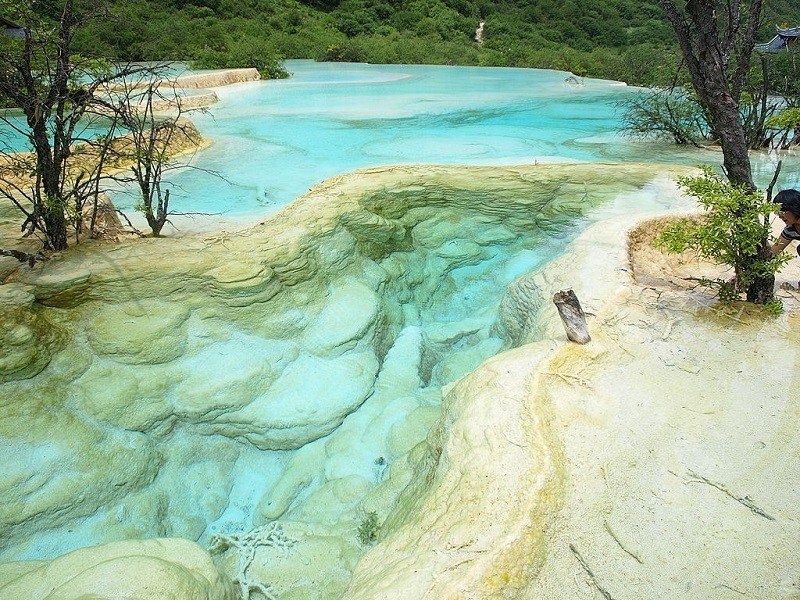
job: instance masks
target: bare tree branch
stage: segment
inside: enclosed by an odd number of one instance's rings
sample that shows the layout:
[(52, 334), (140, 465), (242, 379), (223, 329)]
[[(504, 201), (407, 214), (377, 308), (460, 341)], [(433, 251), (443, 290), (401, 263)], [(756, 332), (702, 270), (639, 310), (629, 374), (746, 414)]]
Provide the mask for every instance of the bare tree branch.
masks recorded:
[(38, 262), (44, 262), (49, 258), (40, 252), (34, 253), (28, 253), (12, 249), (6, 249), (0, 248), (0, 256), (6, 256), (14, 258), (24, 263), (28, 263), (31, 268)]

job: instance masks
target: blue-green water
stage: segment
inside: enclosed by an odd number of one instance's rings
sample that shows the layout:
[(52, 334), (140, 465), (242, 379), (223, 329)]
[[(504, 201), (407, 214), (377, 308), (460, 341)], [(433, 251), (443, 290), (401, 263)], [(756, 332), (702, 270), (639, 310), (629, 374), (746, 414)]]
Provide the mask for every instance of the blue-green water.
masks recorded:
[[(0, 152), (18, 152), (31, 151), (32, 147), (23, 133), (28, 130), (26, 120), (21, 111), (15, 110), (0, 111), (0, 115), (6, 122), (0, 121)], [(81, 143), (93, 140), (108, 133), (110, 126), (107, 120), (99, 118), (83, 120), (75, 129), (72, 136), (76, 143)], [(122, 134), (127, 131), (118, 127), (118, 134)]]
[[(565, 72), (529, 69), (357, 64), (287, 61), (290, 79), (242, 84), (216, 89), (221, 102), (204, 113), (197, 111), (188, 115), (214, 144), (194, 157), (189, 169), (168, 172), (173, 210), (180, 212), (212, 212), (234, 217), (256, 216), (274, 212), (323, 179), (364, 167), (413, 163), (471, 164), (514, 164), (538, 162), (653, 162), (720, 165), (721, 154), (687, 147), (628, 139), (621, 135), (619, 102), (642, 91), (617, 82), (588, 79), (577, 80)], [(752, 157), (757, 181), (765, 186), (773, 173), (776, 157), (757, 153)], [(789, 154), (779, 187), (800, 185), (799, 159)], [(120, 191), (113, 198), (121, 208), (136, 204), (132, 196)], [(10, 139), (11, 148), (21, 149), (19, 137)]]
[(221, 211), (234, 215), (278, 208), (326, 178), (362, 167), (406, 163), (486, 164), (531, 162), (537, 160), (608, 160), (614, 153), (598, 141), (614, 146), (625, 145), (616, 135), (615, 101), (632, 92), (611, 82), (587, 81), (583, 87), (565, 84), (565, 73), (539, 70), (314, 63), (307, 61), (289, 61), (290, 79), (236, 86), (216, 90), (222, 102), (207, 114), (192, 117), (202, 132), (214, 141), (214, 146), (197, 157), (195, 165), (224, 174), (227, 182), (195, 171), (174, 179), (191, 196), (179, 201), (190, 210)]
[[(717, 153), (666, 144), (632, 140), (620, 135), (619, 101), (642, 91), (613, 81), (584, 79), (577, 82), (565, 72), (527, 69), (323, 63), (308, 61), (288, 61), (291, 79), (238, 85), (216, 90), (221, 102), (207, 113), (190, 116), (214, 145), (194, 158), (192, 165), (224, 175), (222, 179), (194, 169), (173, 177), (175, 210), (219, 212), (232, 216), (273, 212), (321, 180), (362, 167), (414, 163), (468, 164), (514, 164), (538, 162), (655, 162), (718, 165), (722, 157)], [(755, 173), (768, 181), (772, 173), (774, 158), (754, 155)], [(800, 175), (785, 169), (784, 188), (796, 184)]]

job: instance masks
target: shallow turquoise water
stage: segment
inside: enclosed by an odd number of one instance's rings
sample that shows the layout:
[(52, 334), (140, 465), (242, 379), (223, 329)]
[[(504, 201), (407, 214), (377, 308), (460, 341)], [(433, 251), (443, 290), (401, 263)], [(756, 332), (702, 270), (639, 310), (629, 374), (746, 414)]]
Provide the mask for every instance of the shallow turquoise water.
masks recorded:
[[(287, 61), (290, 79), (242, 84), (216, 89), (221, 102), (205, 113), (192, 112), (189, 116), (214, 145), (191, 159), (193, 168), (170, 172), (173, 211), (219, 213), (236, 218), (272, 213), (324, 179), (363, 167), (413, 163), (474, 164), (512, 164), (555, 161), (650, 162), (720, 165), (721, 154), (663, 143), (649, 143), (621, 137), (618, 102), (641, 91), (616, 82), (590, 79), (576, 80), (564, 72), (529, 69), (358, 64)], [(777, 158), (765, 154), (753, 154), (754, 169), (759, 185), (767, 185)], [(779, 187), (800, 186), (800, 159), (788, 155)], [(124, 209), (135, 205), (132, 195), (117, 191), (113, 200)], [(11, 147), (19, 149), (20, 139), (11, 139)]]
[(631, 91), (612, 82), (589, 81), (582, 87), (565, 85), (563, 72), (530, 70), (316, 63), (307, 61), (289, 61), (292, 79), (219, 88), (220, 103), (207, 115), (192, 116), (202, 132), (214, 141), (214, 146), (197, 157), (196, 166), (224, 173), (227, 182), (195, 171), (175, 179), (190, 195), (179, 202), (189, 210), (222, 211), (233, 215), (277, 209), (325, 178), (363, 167), (404, 163), (486, 164), (531, 162), (535, 160), (605, 160), (596, 141), (599, 136), (614, 145), (617, 125), (613, 103)]
[[(363, 167), (413, 163), (474, 164), (510, 164), (565, 161), (652, 162), (719, 165), (721, 157), (718, 153), (627, 139), (620, 135), (618, 101), (641, 91), (616, 82), (587, 79), (571, 84), (565, 72), (527, 69), (321, 63), (288, 60), (291, 79), (239, 85), (216, 89), (221, 101), (207, 113), (190, 116), (214, 145), (195, 158), (192, 165), (224, 175), (224, 179), (193, 169), (174, 177), (173, 206), (179, 211), (220, 212), (234, 217), (274, 211), (326, 178)], [(768, 181), (774, 158), (754, 156), (755, 171)], [(786, 188), (800, 181), (798, 173), (785, 170), (782, 182)], [(119, 195), (116, 202), (128, 204)]]
[[(18, 132), (27, 130), (26, 120), (21, 111), (14, 110), (0, 111), (0, 116), (4, 117), (8, 123), (0, 122), (0, 152), (13, 152), (30, 151), (32, 148), (25, 137)], [(91, 140), (108, 132), (109, 127), (103, 119), (96, 119), (90, 122), (82, 122), (75, 130), (73, 138), (78, 143), (87, 140)], [(120, 129), (121, 134), (127, 131)]]
[[(86, 517), (73, 518), (56, 528), (43, 527), (21, 542), (0, 549), (0, 560), (51, 558), (83, 546), (119, 539), (122, 534), (135, 537), (175, 535), (199, 540), (204, 546), (214, 533), (247, 530), (260, 522), (257, 509), (261, 498), (276, 493), (282, 481), (298, 471), (300, 493), (291, 502), (284, 519), (308, 522), (322, 530), (350, 512), (360, 497), (320, 500), (330, 482), (349, 477), (369, 490), (383, 482), (385, 470), (403, 457), (391, 441), (393, 431), (419, 409), (437, 409), (443, 384), (452, 382), (504, 347), (504, 340), (493, 330), (498, 304), (509, 282), (558, 255), (563, 242), (577, 233), (577, 226), (565, 221), (557, 232), (519, 235), (498, 225), (487, 226), (485, 218), (461, 218), (441, 246), (431, 240), (443, 232), (438, 220), (450, 223), (456, 218), (443, 207), (431, 223), (415, 233), (432, 247), (414, 252), (396, 252), (380, 264), (390, 272), (404, 274), (381, 293), (382, 305), (404, 304), (387, 330), (398, 330), (366, 401), (334, 431), (293, 451), (261, 450), (241, 440), (213, 434), (201, 422), (182, 418), (170, 435), (146, 434), (163, 460), (152, 486), (146, 487), (144, 499), (135, 493), (118, 502), (110, 502)], [(188, 397), (215, 396), (223, 403), (236, 397), (236, 391), (266, 369), (299, 352), (297, 364), (317, 366), (281, 396), (282, 400), (320, 397), (320, 386), (330, 391), (353, 387), (350, 371), (323, 370), (322, 366), (365, 354), (361, 345), (331, 359), (301, 334), (273, 339), (258, 329), (271, 307), (252, 325), (224, 322), (211, 326), (215, 319), (197, 317), (188, 325), (187, 350), (179, 358), (164, 364), (121, 364), (112, 357), (94, 357), (86, 372), (75, 380), (50, 384), (66, 390), (65, 403), (73, 408), (92, 398), (117, 401), (120, 397), (133, 406), (156, 402), (186, 407)], [(10, 451), (37, 473), (57, 459), (37, 450), (32, 456), (19, 455), (14, 445)], [(307, 315), (312, 330), (315, 322), (329, 329), (338, 325), (321, 317), (325, 310), (310, 304), (298, 304), (296, 313)], [(61, 376), (52, 368), (33, 379), (9, 385), (35, 398), (37, 382)], [(160, 381), (156, 395), (141, 389), (129, 399), (125, 381)], [(402, 388), (377, 383), (387, 370), (400, 380), (421, 378), (419, 385)], [(278, 398), (279, 383), (263, 382), (263, 394)], [(169, 508), (153, 514), (154, 497), (169, 498)], [(359, 318), (346, 312), (352, 308), (342, 306), (342, 320)], [(292, 308), (272, 318), (291, 320)], [(119, 423), (107, 426), (108, 431), (119, 432)], [(428, 367), (417, 370), (423, 354)], [(339, 287), (354, 285), (349, 279)], [(644, 192), (642, 202), (652, 201)]]

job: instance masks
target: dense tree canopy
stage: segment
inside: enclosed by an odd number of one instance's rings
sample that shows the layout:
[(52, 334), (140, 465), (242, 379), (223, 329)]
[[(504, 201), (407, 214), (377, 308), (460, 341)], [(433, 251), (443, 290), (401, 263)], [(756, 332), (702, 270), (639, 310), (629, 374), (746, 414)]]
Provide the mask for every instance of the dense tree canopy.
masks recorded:
[[(303, 58), (398, 63), (431, 63), (542, 67), (568, 70), (577, 74), (613, 78), (637, 84), (661, 83), (672, 76), (679, 53), (673, 32), (656, 0), (536, 0), (254, 0), (111, 0), (105, 3), (109, 14), (88, 24), (77, 36), (75, 47), (79, 54), (133, 60), (194, 60), (205, 66), (239, 65), (256, 54), (260, 59)], [(774, 0), (766, 6), (759, 39), (771, 38), (776, 23), (800, 24), (800, 5), (790, 0)], [(43, 15), (52, 17), (53, 0), (38, 0), (34, 4)], [(482, 45), (475, 43), (475, 32), (482, 21), (484, 25)]]

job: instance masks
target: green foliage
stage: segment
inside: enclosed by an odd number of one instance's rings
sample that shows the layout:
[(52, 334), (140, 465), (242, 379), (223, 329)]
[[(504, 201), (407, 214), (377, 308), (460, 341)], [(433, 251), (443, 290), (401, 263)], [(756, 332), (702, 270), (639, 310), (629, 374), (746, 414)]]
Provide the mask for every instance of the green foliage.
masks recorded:
[(332, 45), (317, 59), (329, 61), (356, 62), (368, 62), (386, 64), (418, 64), (433, 59), (436, 64), (464, 65), (479, 64), (479, 51), (474, 48), (467, 48), (455, 43), (422, 38), (403, 39), (398, 33), (387, 37), (379, 36), (364, 36)]
[(800, 101), (800, 72), (797, 57), (797, 50), (796, 48), (789, 52), (783, 52), (769, 56), (767, 78), (769, 82), (769, 88), (774, 93), (783, 97), (795, 99), (794, 106)]
[(263, 79), (277, 79), (289, 77), (289, 73), (284, 67), (282, 59), (274, 55), (271, 49), (262, 41), (249, 38), (241, 38), (230, 41), (222, 50), (205, 49), (200, 51), (190, 63), (193, 68), (206, 69), (229, 68), (257, 68)]
[(786, 130), (800, 128), (800, 108), (793, 107), (791, 108), (787, 108), (769, 118), (766, 123), (767, 127), (773, 129)]
[(380, 525), (378, 519), (377, 511), (371, 511), (366, 513), (357, 530), (357, 536), (359, 541), (362, 545), (367, 546), (374, 544), (377, 540), (378, 534), (380, 529)]
[[(589, 4), (577, 0), (327, 0), (109, 0), (103, 3), (108, 12), (102, 18), (89, 22), (76, 36), (74, 48), (83, 55), (135, 61), (189, 60), (208, 67), (259, 65), (267, 76), (281, 75), (279, 58), (307, 58), (350, 61), (511, 66), (563, 69), (579, 75), (620, 80), (636, 85), (671, 85), (680, 59), (673, 32), (663, 16), (658, 0), (595, 0)], [(758, 39), (767, 41), (774, 33), (773, 22), (800, 23), (800, 5), (792, 0), (773, 0), (766, 12), (767, 19)], [(800, 78), (788, 76), (791, 62), (783, 57), (774, 57), (777, 66), (770, 79), (773, 90), (796, 86)], [(60, 0), (37, 0), (43, 14), (56, 14)], [(479, 22), (485, 21), (482, 46), (473, 41)]]
[(764, 308), (768, 314), (776, 315), (776, 316), (782, 313), (784, 309), (783, 303), (780, 298), (774, 297), (764, 305)]
[(604, 53), (598, 49), (594, 54), (603, 58), (602, 62), (604, 66), (603, 77), (624, 81), (632, 85), (651, 86), (665, 88), (674, 87), (678, 85), (688, 84), (688, 73), (679, 69), (681, 62), (679, 55), (676, 49), (647, 42), (629, 46), (618, 51)]
[(734, 186), (705, 168), (702, 176), (682, 178), (678, 181), (684, 191), (696, 198), (705, 211), (701, 217), (679, 219), (667, 226), (657, 238), (656, 246), (669, 253), (679, 253), (689, 250), (696, 252), (698, 256), (718, 264), (732, 266), (736, 278), (729, 280), (700, 278), (701, 284), (715, 288), (723, 301), (736, 300), (756, 279), (775, 274), (788, 259), (786, 255), (763, 257), (759, 251), (769, 240), (769, 217), (778, 207), (764, 198), (761, 193)]
[[(788, 107), (767, 119), (765, 123), (765, 129), (772, 135), (771, 140), (772, 147), (787, 148), (794, 144), (800, 143), (800, 108), (796, 107)], [(792, 99), (800, 103), (800, 95)]]

